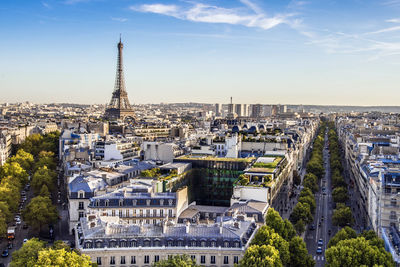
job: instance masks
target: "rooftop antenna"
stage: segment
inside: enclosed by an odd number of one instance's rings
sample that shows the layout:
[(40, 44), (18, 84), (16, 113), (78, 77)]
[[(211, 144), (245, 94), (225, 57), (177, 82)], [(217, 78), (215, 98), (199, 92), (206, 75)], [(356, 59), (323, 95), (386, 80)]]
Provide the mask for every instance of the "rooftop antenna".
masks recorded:
[(230, 101), (232, 105), (232, 97), (230, 97)]

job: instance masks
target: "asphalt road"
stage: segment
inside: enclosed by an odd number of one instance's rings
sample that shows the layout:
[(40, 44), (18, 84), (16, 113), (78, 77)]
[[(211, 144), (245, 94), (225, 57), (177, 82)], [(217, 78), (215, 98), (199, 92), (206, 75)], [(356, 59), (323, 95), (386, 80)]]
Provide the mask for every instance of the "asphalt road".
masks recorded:
[[(315, 230), (310, 229), (310, 227), (306, 230), (305, 239), (309, 253), (311, 254), (316, 262), (316, 266), (325, 266), (325, 253), (330, 237), (334, 235), (337, 231), (336, 227), (332, 226), (333, 201), (331, 191), (331, 183), (330, 164), (329, 159), (330, 159), (327, 142), (327, 135), (325, 135), (325, 142), (323, 154), (324, 161), (325, 173), (324, 177), (320, 181), (319, 187), (319, 191), (315, 194), (316, 204), (316, 210), (314, 218), (314, 222)], [(322, 239), (323, 243), (322, 248), (322, 253), (318, 255), (316, 251), (318, 246), (317, 244), (319, 239)], [(328, 231), (331, 230), (331, 234), (329, 236)], [(325, 194), (322, 189), (322, 188), (325, 188)]]

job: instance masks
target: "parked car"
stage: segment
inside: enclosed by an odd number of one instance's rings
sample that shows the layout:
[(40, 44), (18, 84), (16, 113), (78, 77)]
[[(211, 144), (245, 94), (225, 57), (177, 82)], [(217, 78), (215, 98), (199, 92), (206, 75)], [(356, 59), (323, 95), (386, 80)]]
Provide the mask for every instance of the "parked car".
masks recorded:
[(323, 239), (319, 239), (317, 244), (319, 245), (317, 246), (322, 246), (323, 244)]
[(29, 240), (25, 238), (24, 240), (23, 238), (23, 243), (25, 243)]
[(309, 230), (315, 230), (315, 226), (316, 225), (312, 224), (309, 226)]
[(8, 257), (9, 256), (9, 252), (8, 249), (5, 249), (2, 253), (2, 257)]
[(322, 254), (322, 247), (318, 246), (320, 247), (317, 247), (316, 253), (318, 254)]
[(13, 246), (12, 242), (9, 242), (7, 247), (8, 249), (12, 249), (13, 247)]

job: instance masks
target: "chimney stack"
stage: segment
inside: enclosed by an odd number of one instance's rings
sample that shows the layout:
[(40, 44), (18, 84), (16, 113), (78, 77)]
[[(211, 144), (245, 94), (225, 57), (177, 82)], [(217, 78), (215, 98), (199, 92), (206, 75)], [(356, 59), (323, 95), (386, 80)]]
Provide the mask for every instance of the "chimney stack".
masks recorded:
[(190, 228), (190, 223), (188, 220), (186, 223), (186, 234), (189, 234)]

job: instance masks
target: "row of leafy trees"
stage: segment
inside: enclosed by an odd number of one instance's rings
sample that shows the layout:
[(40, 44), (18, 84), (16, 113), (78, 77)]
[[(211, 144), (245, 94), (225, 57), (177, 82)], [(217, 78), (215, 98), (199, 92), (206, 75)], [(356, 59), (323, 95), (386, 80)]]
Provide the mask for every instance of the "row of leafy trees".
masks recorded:
[(318, 180), (322, 178), (324, 174), (323, 158), (324, 136), (326, 125), (324, 122), (320, 125), (317, 136), (314, 141), (313, 148), (310, 159), (306, 166), (306, 174), (303, 181), (303, 189), (300, 193), (298, 200), (298, 202), (295, 206), (290, 216), (290, 219), (294, 226), (298, 234), (304, 233), (306, 224), (311, 223), (315, 214), (316, 206), (315, 198), (314, 194), (319, 190), (318, 184)]
[(40, 226), (44, 223), (52, 222), (57, 219), (57, 213), (55, 208), (51, 203), (49, 191), (54, 189), (56, 175), (55, 171), (56, 165), (55, 153), (57, 153), (59, 133), (55, 132), (44, 135), (34, 134), (26, 138), (24, 142), (19, 146), (15, 155), (9, 158), (5, 164), (0, 169), (0, 237), (4, 237), (7, 230), (7, 224), (13, 220), (13, 214), (17, 212), (21, 196), (21, 191), (29, 181), (29, 174), (32, 177), (31, 182), (36, 195), (40, 195), (29, 203), (23, 213), (24, 220), (30, 225), (35, 227)]
[(343, 170), (341, 159), (341, 155), (338, 137), (335, 128), (333, 121), (327, 123), (329, 129), (328, 134), (329, 148), (330, 156), (330, 160), (332, 183), (333, 188), (332, 193), (333, 200), (336, 204), (332, 217), (332, 221), (333, 225), (342, 227), (346, 226), (350, 226), (354, 223), (354, 219), (350, 207), (346, 206), (346, 203), (348, 199), (348, 193), (347, 184), (342, 174)]
[(80, 254), (80, 252), (76, 250), (72, 250), (64, 242), (60, 241), (56, 241), (52, 246), (48, 247), (46, 246), (46, 242), (40, 240), (36, 238), (32, 238), (25, 243), (21, 248), (13, 253), (13, 258), (10, 264), (10, 267), (30, 266), (48, 266), (71, 267), (84, 267), (97, 266), (97, 264), (93, 264), (89, 256)]
[(348, 193), (346, 181), (342, 175), (343, 170), (339, 142), (333, 121), (327, 123), (329, 131), (328, 134), (332, 183), (333, 190), (332, 195), (333, 199), (336, 204), (336, 208), (333, 213), (332, 219), (332, 223), (337, 226), (344, 227), (333, 236), (329, 242), (325, 255), (328, 266), (395, 266), (395, 265), (390, 253), (385, 250), (383, 240), (378, 237), (374, 231), (370, 230), (357, 235), (356, 231), (349, 226), (354, 223), (354, 219), (350, 207), (346, 206), (348, 198)]

